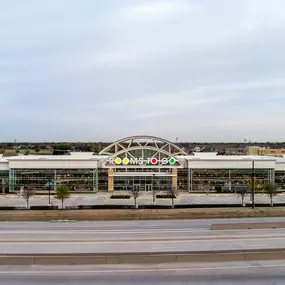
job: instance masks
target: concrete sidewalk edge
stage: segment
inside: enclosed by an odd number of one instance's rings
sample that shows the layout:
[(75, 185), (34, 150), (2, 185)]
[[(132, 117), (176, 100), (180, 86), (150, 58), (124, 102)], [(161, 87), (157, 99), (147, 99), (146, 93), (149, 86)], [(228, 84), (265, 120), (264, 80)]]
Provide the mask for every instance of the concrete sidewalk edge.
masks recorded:
[(270, 249), (260, 249), (238, 250), (225, 250), (211, 251), (189, 252), (170, 252), (172, 253), (163, 252), (151, 253), (153, 252), (140, 253), (136, 252), (132, 253), (100, 253), (64, 254), (12, 254), (0, 255), (0, 265), (76, 265), (99, 264), (127, 264), (152, 263), (156, 264), (161, 263), (168, 263), (187, 262), (189, 263), (216, 262), (247, 261), (258, 260), (276, 260), (285, 259), (285, 248), (274, 248)]

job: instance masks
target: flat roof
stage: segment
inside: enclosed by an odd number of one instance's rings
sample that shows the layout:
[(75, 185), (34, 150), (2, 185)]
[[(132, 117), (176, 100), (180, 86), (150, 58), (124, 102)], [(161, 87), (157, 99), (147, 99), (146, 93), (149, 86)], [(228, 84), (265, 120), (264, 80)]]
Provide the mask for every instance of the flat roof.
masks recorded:
[(2, 155), (4, 154), (0, 154), (0, 162), (8, 162), (7, 158)]
[(79, 152), (77, 153), (72, 153), (69, 155), (21, 155), (9, 157), (8, 156), (7, 161), (12, 161), (27, 160), (25, 161), (32, 160), (98, 160), (110, 157), (107, 155), (94, 155), (93, 153), (87, 152)]
[(178, 159), (181, 158), (188, 160), (234, 160), (243, 161), (247, 160), (262, 161), (276, 161), (277, 159), (277, 157), (268, 156), (264, 156), (244, 155), (217, 155), (217, 153), (213, 152), (197, 152), (192, 155), (182, 156), (177, 156)]
[[(69, 155), (22, 155), (7, 157), (0, 156), (0, 162), (17, 161), (24, 160), (28, 161), (35, 160), (99, 160), (108, 158), (111, 155), (95, 155), (89, 152), (76, 152)], [(195, 153), (192, 155), (176, 155), (177, 159), (194, 160), (214, 160), (212, 161), (221, 160), (230, 160), (243, 161), (247, 160), (262, 161), (270, 161), (285, 162), (285, 157), (281, 158), (269, 156), (256, 156), (252, 155), (248, 156), (226, 155), (217, 155), (217, 153), (211, 152), (207, 153)]]

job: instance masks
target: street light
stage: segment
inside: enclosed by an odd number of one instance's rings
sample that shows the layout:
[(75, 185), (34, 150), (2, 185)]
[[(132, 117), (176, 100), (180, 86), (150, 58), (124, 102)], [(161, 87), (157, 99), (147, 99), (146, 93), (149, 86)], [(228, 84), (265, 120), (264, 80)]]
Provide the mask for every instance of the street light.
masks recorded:
[(256, 161), (252, 160), (252, 165), (251, 180), (251, 195), (252, 209), (256, 208), (255, 207), (255, 202), (254, 198), (255, 194), (254, 184), (255, 180), (254, 182), (255, 174), (255, 166), (254, 162)]
[(155, 174), (153, 172), (152, 181), (152, 185), (153, 199), (153, 206), (155, 203), (155, 197), (154, 184), (154, 178)]
[(51, 174), (49, 174), (49, 183), (48, 181), (49, 185), (48, 183), (49, 195), (49, 204), (47, 205), (51, 206)]

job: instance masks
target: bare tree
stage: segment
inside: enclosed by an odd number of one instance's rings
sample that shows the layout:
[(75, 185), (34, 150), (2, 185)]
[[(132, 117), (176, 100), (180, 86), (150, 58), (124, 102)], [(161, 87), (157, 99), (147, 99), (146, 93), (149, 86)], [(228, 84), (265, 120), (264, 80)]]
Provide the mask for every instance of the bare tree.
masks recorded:
[(20, 194), (20, 196), (24, 198), (26, 202), (26, 208), (29, 209), (29, 201), (32, 196), (34, 196), (35, 192), (34, 190), (28, 189), (24, 189), (24, 187), (21, 187)]
[(207, 194), (208, 196), (211, 188), (212, 187), (208, 184), (205, 184), (205, 186), (204, 184), (202, 188)]
[(157, 194), (160, 190), (159, 185), (157, 185), (154, 183), (152, 183), (152, 189), (153, 201), (153, 205), (155, 205), (156, 201), (156, 196)]
[(137, 199), (140, 195), (141, 194), (140, 187), (136, 185), (133, 185), (130, 190), (130, 192), (132, 196), (134, 199), (135, 208), (138, 208), (137, 201)]
[(234, 186), (234, 189), (235, 193), (239, 194), (241, 196), (242, 204), (243, 208), (245, 206), (244, 201), (245, 195), (248, 194), (248, 185), (244, 184), (240, 184), (242, 185), (238, 185)]
[(270, 182), (266, 184), (264, 188), (264, 189), (266, 193), (269, 197), (270, 199), (270, 203), (271, 201), (270, 205), (273, 206), (273, 196), (276, 196), (278, 193), (276, 184)]
[(176, 187), (175, 187), (171, 185), (168, 189), (168, 191), (167, 191), (169, 195), (172, 200), (172, 208), (174, 208), (174, 200), (176, 197)]

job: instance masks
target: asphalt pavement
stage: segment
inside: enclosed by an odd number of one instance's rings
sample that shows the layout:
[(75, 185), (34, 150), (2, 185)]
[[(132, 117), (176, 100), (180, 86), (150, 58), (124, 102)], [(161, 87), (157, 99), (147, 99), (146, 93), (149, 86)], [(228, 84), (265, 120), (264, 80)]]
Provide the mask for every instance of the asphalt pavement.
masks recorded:
[(141, 285), (145, 284), (168, 285), (192, 285), (222, 285), (229, 284), (238, 285), (242, 284), (253, 285), (278, 285), (285, 284), (285, 260), (278, 261), (263, 261), (220, 263), (188, 264), (170, 264), (148, 265), (139, 265), (97, 266), (54, 266), (50, 267), (46, 266), (16, 267), (0, 267), (0, 276), (1, 284), (18, 285), (61, 285), (65, 284), (72, 285), (95, 285)]
[(187, 251), (198, 251), (235, 249), (280, 248), (284, 248), (285, 242), (285, 229), (234, 230), (226, 231), (212, 231), (210, 228), (212, 223), (243, 222), (254, 222), (285, 221), (285, 218), (249, 218), (245, 219), (224, 219), (190, 220), (140, 221), (74, 222), (59, 223), (47, 222), (0, 222), (0, 251), (2, 254), (49, 253), (104, 253), (137, 252), (164, 252)]

